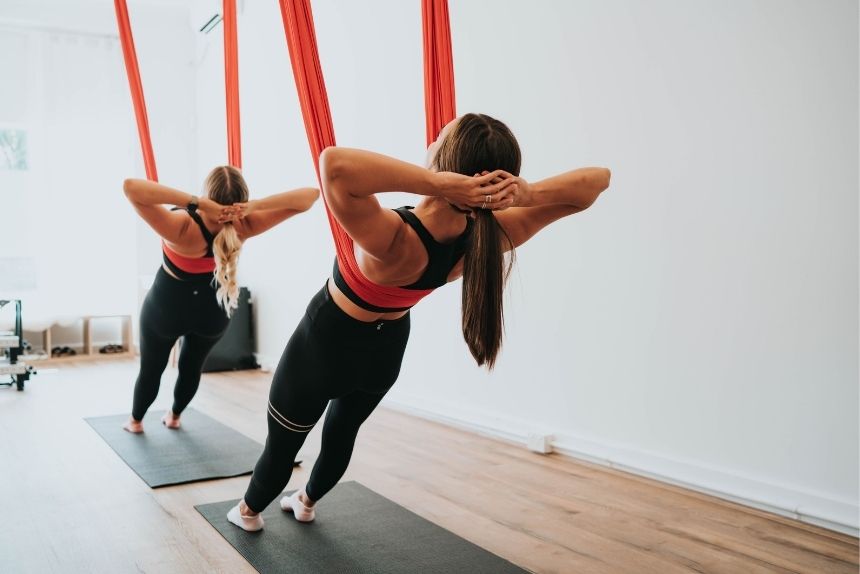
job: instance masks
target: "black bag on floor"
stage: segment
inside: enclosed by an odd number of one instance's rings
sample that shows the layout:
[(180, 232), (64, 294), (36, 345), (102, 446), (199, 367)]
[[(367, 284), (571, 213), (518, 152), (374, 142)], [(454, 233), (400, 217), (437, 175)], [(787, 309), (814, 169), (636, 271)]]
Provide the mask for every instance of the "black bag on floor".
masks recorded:
[(224, 335), (213, 348), (203, 365), (202, 372), (208, 372), (255, 369), (259, 368), (254, 355), (255, 342), (253, 325), (252, 306), (250, 302), (250, 291), (246, 288), (241, 286), (238, 301), (238, 308), (234, 310), (228, 327)]

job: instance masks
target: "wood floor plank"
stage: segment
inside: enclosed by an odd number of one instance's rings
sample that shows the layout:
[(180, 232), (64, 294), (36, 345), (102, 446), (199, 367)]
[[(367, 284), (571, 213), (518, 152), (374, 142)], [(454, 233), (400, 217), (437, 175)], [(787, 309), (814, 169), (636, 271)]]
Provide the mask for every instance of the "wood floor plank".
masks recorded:
[[(516, 446), (381, 408), (363, 426), (346, 479), (356, 480), (433, 522), (532, 571), (551, 574), (673, 573), (858, 573), (858, 539), (674, 486), (558, 455), (540, 456)], [(247, 485), (247, 476), (150, 490), (83, 421), (84, 417), (128, 412), (137, 362), (112, 359), (62, 363), (57, 372), (36, 375), (23, 393), (0, 388), (0, 501), (0, 572), (211, 572), (250, 573), (255, 571), (192, 507), (197, 504), (241, 497)], [(271, 375), (255, 371), (205, 375), (193, 407), (262, 443), (266, 435), (266, 401)], [(319, 450), (319, 424), (299, 454), (305, 463), (294, 473), (288, 488), (302, 487)], [(167, 370), (155, 409), (170, 405), (175, 371)]]

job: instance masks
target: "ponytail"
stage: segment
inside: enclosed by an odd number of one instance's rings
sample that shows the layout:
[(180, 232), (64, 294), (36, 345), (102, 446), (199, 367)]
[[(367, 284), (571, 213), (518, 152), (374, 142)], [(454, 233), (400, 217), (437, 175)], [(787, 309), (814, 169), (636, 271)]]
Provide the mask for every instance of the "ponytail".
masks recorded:
[(238, 308), (239, 289), (236, 277), (237, 265), (242, 243), (233, 225), (227, 222), (216, 236), (213, 243), (213, 248), (216, 266), (214, 273), (214, 279), (218, 285), (216, 296), (218, 302), (225, 310), (228, 317), (230, 317), (234, 309)]
[[(469, 246), (464, 254), (462, 296), (462, 329), (465, 340), (472, 355), (480, 366), (487, 365), (488, 369), (492, 369), (501, 347), (504, 332), (503, 299), (504, 287), (513, 265), (513, 244), (490, 210), (478, 209), (475, 213), (475, 223)], [(506, 264), (503, 239), (507, 241), (511, 251), (511, 256)]]

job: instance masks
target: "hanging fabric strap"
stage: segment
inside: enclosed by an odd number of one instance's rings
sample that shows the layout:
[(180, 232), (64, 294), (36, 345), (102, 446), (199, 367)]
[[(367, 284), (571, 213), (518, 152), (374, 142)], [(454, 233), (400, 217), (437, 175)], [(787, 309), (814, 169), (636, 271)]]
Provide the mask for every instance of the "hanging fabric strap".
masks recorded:
[(153, 181), (158, 181), (156, 165), (150, 134), (147, 113), (136, 53), (130, 25), (126, 0), (114, 0), (120, 40), (132, 99), (147, 178)]
[[(133, 37), (131, 29), (126, 0), (114, 0), (119, 34), (132, 99), (147, 179), (158, 181), (157, 171), (151, 138), (145, 101)], [(225, 72), (228, 150), (228, 161), (231, 165), (241, 168), (241, 149), (239, 101), (237, 35), (236, 30), (236, 0), (224, 0), (223, 9), (225, 60)]]
[[(336, 145), (332, 119), (319, 57), (310, 0), (279, 0), (289, 52), (303, 118), (313, 161), (319, 178), (319, 156), (326, 147)], [(431, 1), (424, 0), (423, 9), (425, 52), (425, 103), (427, 114), (427, 133), (428, 143), (433, 141), (441, 128), (454, 117), (453, 72), (447, 2), (435, 0)], [(353, 240), (340, 225), (326, 204), (326, 210), (336, 249), (338, 269), (345, 282), (356, 296), (369, 305), (379, 309), (408, 309), (433, 289), (411, 289), (379, 285), (369, 281), (362, 273), (355, 258)]]
[(223, 0), (224, 53), (226, 102), (227, 132), (228, 164), (241, 169), (242, 162), (241, 153), (241, 143), (239, 97), (239, 82), (237, 33), (236, 0)]
[(336, 145), (334, 132), (328, 99), (318, 53), (313, 18), (309, 0), (279, 0), (293, 72), (308, 140), (313, 161), (319, 175), (318, 164), (319, 156), (325, 148)]
[(422, 26), (423, 34), (426, 134), (428, 146), (434, 141), (443, 127), (456, 117), (456, 107), (453, 63), (448, 5), (447, 0), (422, 0)]
[[(325, 148), (335, 145), (335, 137), (330, 109), (318, 53), (312, 13), (309, 0), (279, 0), (293, 72), (312, 158), (319, 178), (319, 156)], [(325, 203), (327, 215), (335, 244), (338, 268), (343, 279), (358, 298), (372, 306), (381, 309), (408, 309), (432, 290), (409, 290), (399, 287), (379, 285), (368, 280), (361, 271), (355, 257), (353, 240), (341, 226)]]

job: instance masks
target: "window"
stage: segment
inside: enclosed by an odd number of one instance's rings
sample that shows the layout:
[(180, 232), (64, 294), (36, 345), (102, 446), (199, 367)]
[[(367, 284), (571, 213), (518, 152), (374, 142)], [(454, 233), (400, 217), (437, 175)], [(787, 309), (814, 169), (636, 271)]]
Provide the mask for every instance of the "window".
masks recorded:
[(7, 170), (26, 171), (28, 167), (27, 144), (27, 131), (20, 129), (0, 128), (0, 170)]

